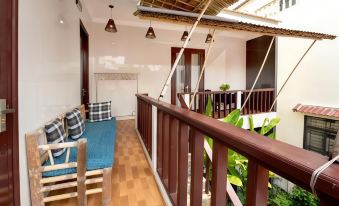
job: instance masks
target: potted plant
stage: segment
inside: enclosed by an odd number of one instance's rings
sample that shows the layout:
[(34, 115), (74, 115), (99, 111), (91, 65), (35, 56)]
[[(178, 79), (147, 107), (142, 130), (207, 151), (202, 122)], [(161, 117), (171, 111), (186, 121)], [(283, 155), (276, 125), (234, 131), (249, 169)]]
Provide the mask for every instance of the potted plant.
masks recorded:
[(226, 91), (230, 89), (230, 85), (225, 83), (224, 83), (219, 87), (221, 91)]

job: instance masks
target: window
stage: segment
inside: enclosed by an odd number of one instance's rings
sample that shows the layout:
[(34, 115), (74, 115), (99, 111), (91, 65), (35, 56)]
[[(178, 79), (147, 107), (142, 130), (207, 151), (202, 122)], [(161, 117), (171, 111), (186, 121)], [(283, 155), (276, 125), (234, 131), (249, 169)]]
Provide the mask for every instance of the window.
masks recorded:
[(297, 4), (298, 1), (296, 0), (280, 0), (279, 3), (279, 7), (280, 11), (281, 11), (285, 10)]
[(339, 121), (328, 119), (319, 118), (317, 117), (305, 116), (304, 140), (304, 149), (305, 149), (317, 152), (321, 154), (329, 156), (330, 153), (332, 149), (336, 135), (339, 129)]
[(290, 0), (285, 0), (285, 9), (289, 8), (289, 4)]

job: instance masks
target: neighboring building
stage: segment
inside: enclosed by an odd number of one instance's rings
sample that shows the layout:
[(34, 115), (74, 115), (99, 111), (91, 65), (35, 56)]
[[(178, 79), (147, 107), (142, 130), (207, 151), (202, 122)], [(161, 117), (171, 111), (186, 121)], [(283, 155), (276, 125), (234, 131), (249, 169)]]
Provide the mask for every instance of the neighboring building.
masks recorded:
[[(339, 62), (338, 54), (339, 48), (338, 40), (333, 41), (318, 41), (303, 60), (296, 71), (286, 85), (279, 98), (277, 104), (277, 116), (281, 118), (281, 121), (277, 128), (277, 138), (290, 144), (327, 155), (328, 155), (338, 129), (338, 116), (335, 112), (338, 107), (339, 97), (339, 82), (337, 81)], [(294, 28), (303, 30), (322, 31), (328, 33), (339, 34), (339, 29), (335, 25), (339, 18), (337, 10), (339, 3), (336, 1), (325, 0), (320, 2), (315, 0), (301, 0), (295, 1), (284, 0), (280, 1), (248, 1), (236, 10), (257, 14), (280, 20), (280, 25), (284, 27)], [(276, 43), (276, 71), (277, 91), (281, 87), (285, 80), (304, 53), (312, 41), (279, 37)], [(318, 106), (334, 110), (331, 115), (323, 115), (318, 112), (313, 113), (293, 112), (293, 108), (299, 104)]]

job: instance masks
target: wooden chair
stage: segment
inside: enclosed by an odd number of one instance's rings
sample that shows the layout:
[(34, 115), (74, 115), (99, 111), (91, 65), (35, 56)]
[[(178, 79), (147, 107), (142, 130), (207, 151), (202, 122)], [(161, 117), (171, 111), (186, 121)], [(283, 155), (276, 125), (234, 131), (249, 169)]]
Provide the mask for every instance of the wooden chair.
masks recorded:
[[(105, 206), (109, 205), (111, 201), (111, 179), (112, 167), (88, 171), (86, 169), (87, 162), (86, 158), (87, 138), (82, 138), (77, 141), (55, 144), (47, 144), (45, 133), (43, 127), (35, 132), (26, 135), (26, 144), (28, 167), (32, 205), (37, 206), (43, 206), (46, 202), (50, 202), (70, 198), (76, 197), (79, 206), (87, 206), (87, 195), (102, 193), (102, 205)], [(52, 155), (52, 149), (66, 148), (66, 154), (63, 162), (57, 161)], [(61, 171), (69, 171), (62, 175), (43, 177), (43, 173), (50, 172)], [(76, 149), (76, 161), (70, 162), (70, 157), (71, 149)], [(76, 191), (71, 192), (63, 192), (68, 188), (76, 188)], [(81, 110), (84, 114), (84, 109), (82, 105)], [(87, 185), (91, 185), (90, 189), (87, 189)], [(50, 164), (45, 164), (47, 160)], [(58, 194), (54, 193), (59, 190)]]

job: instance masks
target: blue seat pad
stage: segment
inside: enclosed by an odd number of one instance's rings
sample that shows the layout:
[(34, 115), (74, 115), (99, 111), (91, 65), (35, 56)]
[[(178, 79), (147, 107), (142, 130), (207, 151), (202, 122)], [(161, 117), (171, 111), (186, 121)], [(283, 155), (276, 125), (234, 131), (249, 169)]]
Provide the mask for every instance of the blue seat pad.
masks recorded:
[[(112, 167), (114, 162), (114, 151), (116, 136), (116, 120), (114, 117), (110, 120), (98, 122), (86, 122), (86, 129), (83, 134), (80, 138), (87, 138), (87, 166), (86, 164), (87, 171), (95, 170)], [(46, 172), (42, 173), (43, 177), (50, 177), (76, 173), (76, 168), (72, 168), (68, 169), (64, 169)], [(77, 158), (77, 148), (71, 148), (69, 162), (76, 162)], [(65, 162), (66, 152), (59, 157), (54, 158), (55, 164), (61, 164)], [(49, 160), (44, 163), (44, 167), (45, 166), (51, 165)], [(68, 138), (68, 142), (78, 141)]]

